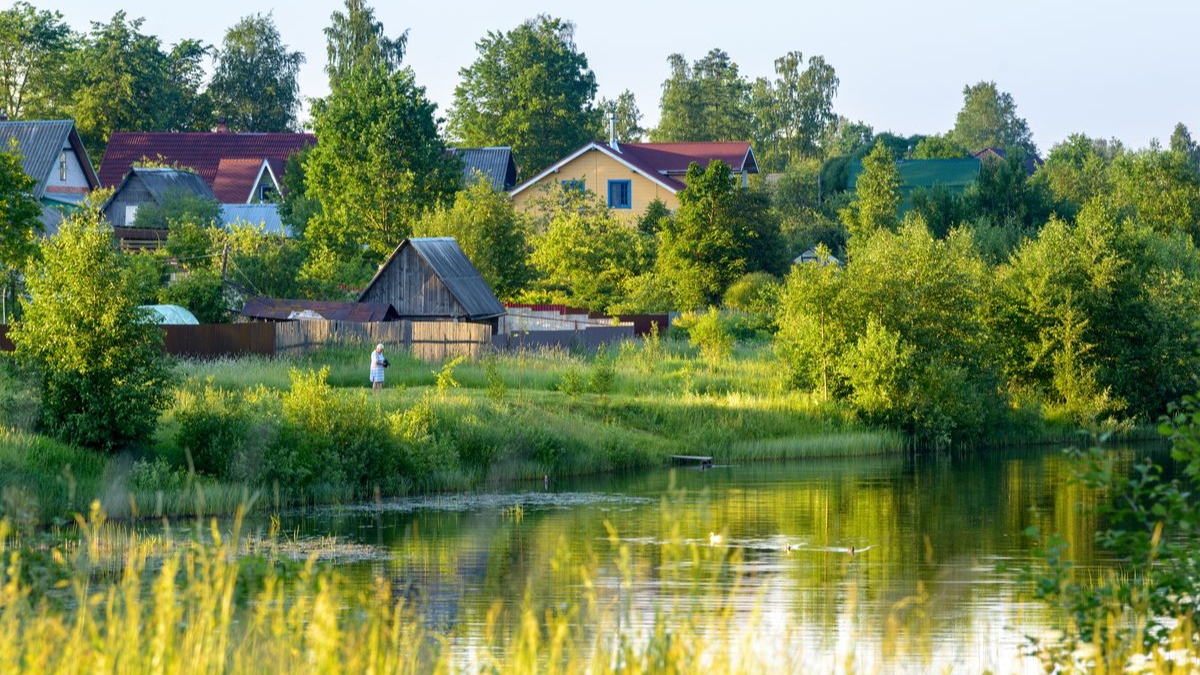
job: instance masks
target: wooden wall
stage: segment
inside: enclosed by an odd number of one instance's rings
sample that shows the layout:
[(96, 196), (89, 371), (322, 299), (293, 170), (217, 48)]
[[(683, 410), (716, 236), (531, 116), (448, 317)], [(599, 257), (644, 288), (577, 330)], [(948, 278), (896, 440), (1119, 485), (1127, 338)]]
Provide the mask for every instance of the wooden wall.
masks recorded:
[(527, 188), (513, 197), (514, 206), (520, 210), (527, 211), (535, 208), (533, 203), (545, 197), (544, 186), (548, 184), (552, 188), (565, 180), (583, 180), (586, 189), (595, 194), (607, 203), (609, 180), (631, 180), (631, 191), (632, 209), (612, 209), (611, 212), (619, 216), (627, 214), (631, 217), (638, 217), (644, 212), (647, 206), (657, 198), (663, 201), (669, 210), (678, 209), (678, 200), (675, 194), (598, 150), (590, 150), (565, 165), (557, 172), (549, 174), (536, 184)]
[(404, 321), (363, 323), (328, 321), (297, 321), (268, 324), (275, 327), (275, 349), (278, 354), (299, 353), (331, 344), (358, 344), (367, 349), (378, 343), (385, 344), (385, 352), (410, 351), (416, 357), (426, 361), (438, 361), (457, 356), (477, 357), (484, 349), (491, 347), (493, 334), (491, 326), (474, 323), (434, 321), (428, 322)]
[(139, 205), (147, 203), (154, 203), (149, 191), (145, 186), (140, 178), (135, 174), (120, 192), (114, 196), (113, 200), (105, 210), (105, 216), (114, 227), (131, 226), (132, 222), (126, 222), (126, 205)]
[(361, 300), (369, 302), (389, 302), (402, 317), (424, 317), (465, 318), (467, 313), (432, 269), (417, 253), (411, 245), (406, 245), (396, 257), (392, 258), (380, 277)]

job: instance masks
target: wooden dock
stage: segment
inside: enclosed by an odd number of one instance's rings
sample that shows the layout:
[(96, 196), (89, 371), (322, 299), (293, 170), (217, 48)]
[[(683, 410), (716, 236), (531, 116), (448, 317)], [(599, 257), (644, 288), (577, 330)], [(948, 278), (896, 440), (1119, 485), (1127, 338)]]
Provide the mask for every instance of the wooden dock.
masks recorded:
[(703, 468), (711, 468), (713, 465), (713, 458), (710, 456), (673, 455), (672, 455), (670, 458), (673, 464), (699, 464)]

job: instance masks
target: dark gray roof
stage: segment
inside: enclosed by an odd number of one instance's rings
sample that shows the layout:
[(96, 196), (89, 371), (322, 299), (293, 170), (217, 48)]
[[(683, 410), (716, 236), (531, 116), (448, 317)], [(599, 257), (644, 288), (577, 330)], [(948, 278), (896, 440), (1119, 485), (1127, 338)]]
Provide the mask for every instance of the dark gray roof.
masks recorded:
[(397, 320), (399, 316), (390, 303), (322, 301), (253, 297), (247, 300), (242, 310), (243, 315), (250, 318), (284, 321), (289, 320), (294, 312), (312, 311), (328, 320), (356, 322), (376, 322)]
[(64, 209), (58, 206), (43, 205), (40, 220), (43, 226), (43, 235), (49, 237), (56, 235), (58, 232), (61, 224), (66, 216)]
[(0, 121), (0, 150), (7, 151), (10, 143), (15, 140), (22, 155), (22, 166), (26, 173), (36, 181), (33, 196), (38, 199), (42, 198), (49, 178), (63, 148), (69, 142), (79, 156), (92, 186), (98, 186), (98, 181), (71, 119), (50, 121)]
[(406, 246), (411, 246), (426, 261), (467, 313), (467, 318), (473, 320), (491, 318), (505, 314), (505, 309), (490, 287), (453, 238), (443, 237), (439, 238), (412, 238), (403, 240), (360, 295), (359, 302), (364, 298), (386, 269)]
[(510, 147), (487, 147), (485, 148), (452, 148), (451, 153), (463, 159), (465, 183), (469, 184), (480, 174), (492, 184), (493, 188), (499, 191), (506, 191), (512, 188), (517, 182), (517, 171)]
[(170, 168), (135, 168), (131, 169), (114, 194), (118, 192), (131, 177), (136, 175), (151, 194), (155, 201), (160, 203), (166, 195), (174, 192), (183, 191), (197, 196), (215, 200), (213, 192), (198, 174), (188, 171)]

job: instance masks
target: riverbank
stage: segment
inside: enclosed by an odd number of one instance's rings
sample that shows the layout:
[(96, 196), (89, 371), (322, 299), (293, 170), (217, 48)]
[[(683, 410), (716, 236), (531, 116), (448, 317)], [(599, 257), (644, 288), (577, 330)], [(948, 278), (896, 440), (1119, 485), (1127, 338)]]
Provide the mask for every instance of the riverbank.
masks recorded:
[(888, 454), (906, 451), (902, 434), (866, 427), (841, 406), (789, 388), (768, 345), (741, 345), (729, 359), (714, 366), (699, 360), (683, 342), (652, 340), (593, 355), (552, 352), (506, 356), (439, 367), (392, 353), (386, 388), (379, 394), (367, 393), (363, 350), (333, 349), (293, 358), (178, 362), (172, 401), (162, 415), (156, 436), (139, 450), (108, 457), (31, 432), (33, 402), (8, 400), (0, 444), (0, 511), (20, 522), (46, 523), (68, 518), (99, 499), (111, 517), (229, 513), (247, 501), (254, 508), (351, 501), (423, 492), (458, 490), (514, 481), (532, 481), (666, 465), (671, 454), (705, 454), (724, 462)]

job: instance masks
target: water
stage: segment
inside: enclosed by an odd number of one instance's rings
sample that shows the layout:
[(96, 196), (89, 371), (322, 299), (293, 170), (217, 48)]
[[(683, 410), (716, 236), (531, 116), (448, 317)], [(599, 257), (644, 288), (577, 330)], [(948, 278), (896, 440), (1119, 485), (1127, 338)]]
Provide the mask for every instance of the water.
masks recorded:
[[(1071, 465), (1058, 451), (989, 451), (957, 456), (924, 456), (750, 464), (718, 468), (661, 470), (512, 487), (476, 495), (425, 498), (287, 514), (282, 529), (305, 536), (333, 536), (350, 545), (343, 554), (330, 546), (330, 561), (363, 584), (380, 575), (420, 607), (428, 623), (465, 650), (479, 638), (495, 599), (517, 608), (526, 596), (552, 605), (579, 600), (583, 590), (562, 571), (567, 566), (595, 560), (595, 584), (604, 600), (629, 604), (636, 630), (653, 622), (655, 608), (672, 607), (672, 616), (693, 616), (716, 625), (721, 607), (732, 606), (739, 622), (754, 620), (762, 643), (834, 667), (851, 654), (869, 671), (885, 646), (893, 652), (885, 672), (977, 672), (997, 665), (1006, 671), (1033, 669), (1021, 659), (1027, 636), (1041, 634), (1050, 623), (1049, 610), (1029, 598), (1016, 570), (1034, 559), (1026, 529), (1032, 526), (1066, 537), (1071, 557), (1085, 572), (1112, 566), (1092, 543), (1097, 522), (1089, 509), (1097, 497), (1069, 480)], [(696, 560), (664, 560), (663, 551), (672, 529), (706, 553)], [(606, 521), (632, 553), (630, 583), (624, 585)], [(721, 534), (720, 547), (740, 550), (730, 564), (713, 554), (709, 531)], [(682, 583), (679, 566), (693, 568), (701, 583)], [(1131, 461), (1134, 451), (1122, 451), (1122, 460)]]

